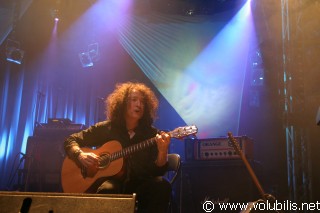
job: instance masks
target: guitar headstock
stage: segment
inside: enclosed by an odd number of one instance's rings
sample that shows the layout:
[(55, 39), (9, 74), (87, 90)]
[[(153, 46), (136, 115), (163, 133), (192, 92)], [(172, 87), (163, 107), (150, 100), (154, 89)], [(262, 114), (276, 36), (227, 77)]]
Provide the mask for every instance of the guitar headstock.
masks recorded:
[(236, 152), (236, 153), (240, 155), (241, 149), (238, 142), (236, 140), (233, 136), (234, 135), (230, 132), (228, 132), (228, 138)]
[(169, 133), (172, 138), (175, 138), (180, 139), (190, 135), (194, 135), (198, 132), (198, 128), (194, 125), (189, 126), (179, 127), (175, 129)]

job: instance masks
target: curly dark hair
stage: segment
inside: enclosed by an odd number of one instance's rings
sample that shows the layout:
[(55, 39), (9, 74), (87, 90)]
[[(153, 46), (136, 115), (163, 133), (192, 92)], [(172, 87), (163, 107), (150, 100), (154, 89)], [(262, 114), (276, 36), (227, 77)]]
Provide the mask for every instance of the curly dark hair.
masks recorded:
[(139, 125), (146, 126), (144, 125), (151, 126), (155, 119), (156, 119), (158, 107), (158, 100), (156, 96), (152, 90), (143, 83), (129, 82), (117, 84), (115, 90), (106, 98), (105, 105), (106, 103), (105, 113), (108, 119), (112, 122), (116, 124), (121, 126), (125, 126), (125, 111), (127, 107), (127, 103), (128, 97), (130, 93), (134, 89), (138, 91), (143, 95), (145, 108), (144, 107), (144, 112), (143, 116), (139, 122)]

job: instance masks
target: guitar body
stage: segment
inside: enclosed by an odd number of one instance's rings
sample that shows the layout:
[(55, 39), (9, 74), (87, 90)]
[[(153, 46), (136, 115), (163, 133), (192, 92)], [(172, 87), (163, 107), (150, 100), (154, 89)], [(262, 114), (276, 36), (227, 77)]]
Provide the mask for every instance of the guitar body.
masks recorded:
[[(88, 190), (93, 183), (100, 178), (105, 177), (110, 177), (115, 175), (119, 173), (123, 166), (123, 158), (120, 158), (111, 162), (107, 166), (102, 168), (98, 168), (93, 171), (87, 171), (88, 175), (84, 177), (81, 171), (81, 167), (76, 163), (68, 157), (66, 157), (62, 165), (61, 176), (61, 180), (63, 191), (67, 193), (83, 193)], [(111, 154), (115, 152), (120, 151), (122, 148), (121, 144), (117, 141), (109, 141), (102, 146), (95, 150), (88, 148), (81, 148), (85, 152), (91, 152), (99, 156), (102, 156), (107, 154)]]

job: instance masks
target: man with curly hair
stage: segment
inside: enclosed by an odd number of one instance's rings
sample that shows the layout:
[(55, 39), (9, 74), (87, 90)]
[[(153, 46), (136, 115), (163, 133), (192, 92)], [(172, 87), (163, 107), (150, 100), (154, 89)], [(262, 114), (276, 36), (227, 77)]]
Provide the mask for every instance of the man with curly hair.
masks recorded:
[(90, 193), (94, 192), (112, 194), (136, 193), (138, 202), (138, 212), (166, 212), (170, 198), (171, 190), (171, 186), (169, 182), (162, 178), (167, 168), (167, 155), (170, 142), (170, 136), (166, 133), (158, 130), (152, 126), (155, 119), (158, 106), (158, 101), (152, 90), (142, 83), (126, 82), (128, 83), (117, 84), (115, 90), (105, 99), (107, 120), (96, 124), (83, 131), (71, 135), (65, 140), (64, 145), (67, 155), (77, 163), (86, 168), (97, 168), (99, 165), (99, 156), (91, 152), (86, 152), (82, 151), (81, 147), (99, 147), (110, 141), (117, 141), (124, 148), (140, 143), (154, 137), (155, 144), (133, 154), (125, 157), (122, 169), (118, 174), (110, 177), (100, 178), (86, 191)]

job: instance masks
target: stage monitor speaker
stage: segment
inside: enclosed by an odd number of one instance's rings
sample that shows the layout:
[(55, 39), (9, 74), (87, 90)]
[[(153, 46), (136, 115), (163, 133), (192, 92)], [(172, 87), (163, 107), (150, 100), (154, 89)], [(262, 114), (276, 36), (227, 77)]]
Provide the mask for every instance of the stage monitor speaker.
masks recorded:
[[(241, 160), (226, 160), (222, 161), (209, 161), (185, 162), (182, 164), (181, 175), (180, 202), (180, 212), (187, 213), (200, 213), (204, 212), (203, 206), (202, 204), (206, 201), (210, 201), (215, 204), (215, 209), (211, 212), (219, 212), (223, 211), (218, 208), (219, 203), (247, 203), (259, 198), (259, 194), (245, 166)], [(225, 212), (234, 212), (230, 210)], [(239, 209), (235, 212), (240, 212)]]
[(136, 206), (136, 194), (128, 195), (104, 195), (76, 194), (52, 193), (37, 193), (15, 192), (0, 192), (0, 212), (11, 213), (15, 213), (19, 212), (24, 213), (31, 212), (29, 213), (57, 212), (80, 213), (78, 212), (84, 213), (88, 212), (89, 213), (124, 213), (122, 212), (130, 213), (134, 213)]

